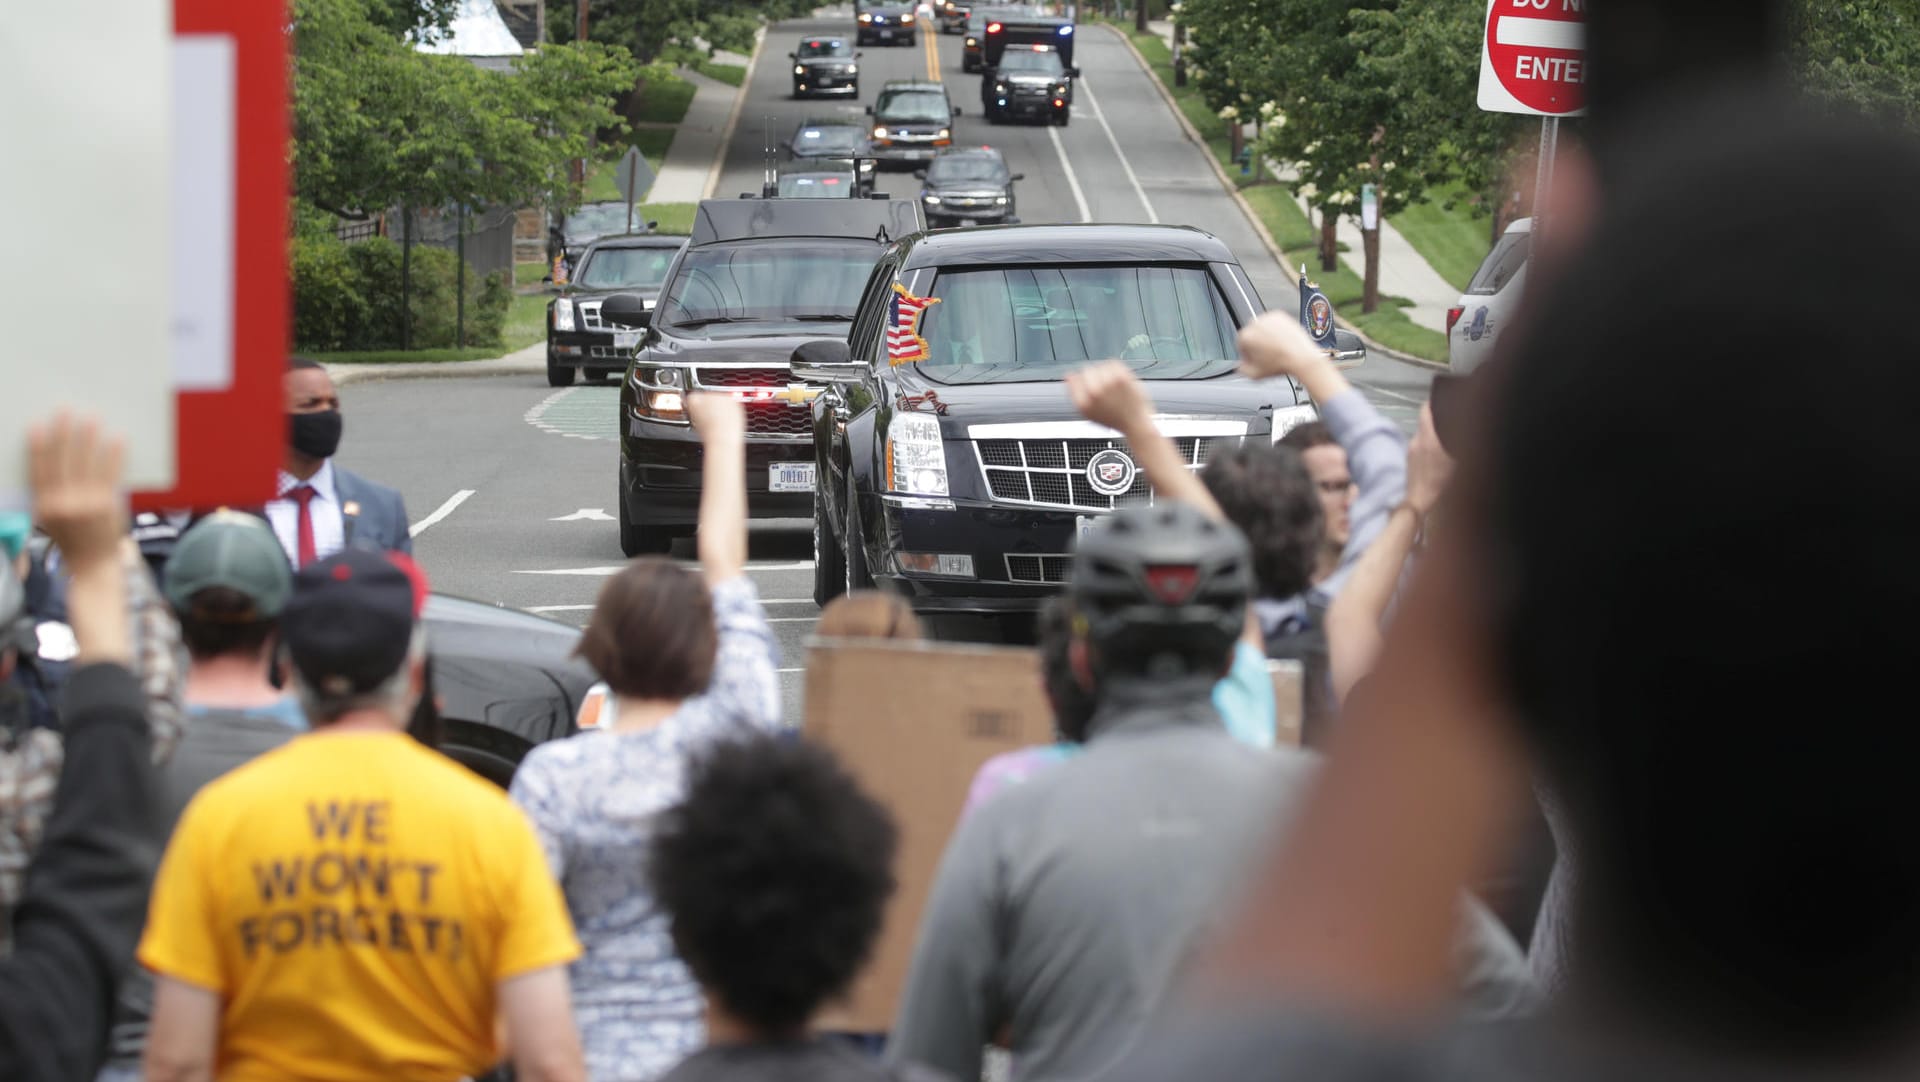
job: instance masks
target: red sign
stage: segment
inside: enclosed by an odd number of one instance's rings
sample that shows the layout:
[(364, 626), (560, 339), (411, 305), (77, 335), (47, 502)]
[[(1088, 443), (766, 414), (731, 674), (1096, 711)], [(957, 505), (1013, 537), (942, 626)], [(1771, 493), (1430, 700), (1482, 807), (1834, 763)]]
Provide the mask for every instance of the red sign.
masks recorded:
[[(282, 379), (289, 350), (289, 289), (286, 248), (288, 200), (291, 190), (286, 157), (288, 134), (288, 14), (283, 0), (175, 0), (176, 58), (185, 55), (188, 42), (213, 42), (215, 54), (232, 56), (231, 156), (233, 165), (230, 282), (175, 281), (175, 291), (215, 286), (232, 291), (216, 308), (231, 312), (231, 367), (223, 386), (177, 392), (177, 475), (173, 491), (135, 493), (136, 509), (210, 509), (221, 505), (256, 506), (272, 498), (286, 439)], [(175, 237), (175, 245), (194, 244), (195, 237)]]
[(1479, 97), (1481, 109), (1561, 117), (1584, 111), (1586, 101), (1585, 0), (1491, 0), (1486, 27)]

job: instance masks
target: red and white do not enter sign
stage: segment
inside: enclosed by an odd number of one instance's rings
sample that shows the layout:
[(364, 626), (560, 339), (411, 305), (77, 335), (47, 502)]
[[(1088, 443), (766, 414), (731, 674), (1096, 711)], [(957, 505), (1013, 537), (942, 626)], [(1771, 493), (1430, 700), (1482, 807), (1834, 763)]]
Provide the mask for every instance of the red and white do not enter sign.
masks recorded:
[(1484, 39), (1478, 104), (1484, 110), (1562, 117), (1582, 113), (1586, 105), (1585, 0), (1490, 0)]

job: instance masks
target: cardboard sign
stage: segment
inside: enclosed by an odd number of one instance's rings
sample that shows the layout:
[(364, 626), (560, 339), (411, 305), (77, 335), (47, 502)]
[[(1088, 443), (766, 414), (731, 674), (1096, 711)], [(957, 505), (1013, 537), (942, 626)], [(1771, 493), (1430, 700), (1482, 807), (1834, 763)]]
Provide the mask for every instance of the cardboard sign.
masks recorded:
[[(1006, 647), (819, 639), (809, 641), (803, 735), (831, 749), (865, 789), (892, 812), (901, 836), (895, 870), (897, 884), (869, 965), (856, 980), (845, 1003), (829, 1009), (816, 1025), (826, 1031), (877, 1033), (891, 1029), (937, 869), (979, 768), (996, 755), (1054, 741), (1054, 725), (1042, 686), (1037, 651)], [(1297, 745), (1301, 729), (1300, 666), (1295, 662), (1269, 662), (1279, 700), (1277, 743)]]
[(9, 259), (0, 263), (0, 323), (8, 335), (0, 353), (0, 509), (26, 506), (26, 429), (63, 407), (90, 414), (127, 443), (127, 480), (138, 485), (171, 485), (175, 470), (170, 355), (170, 219), (171, 39), (167, 5), (143, 0), (103, 0), (88, 5), (8, 3), (0, 36), (0, 101), (6, 102), (6, 147), (0, 154), (0, 192), (7, 193)]

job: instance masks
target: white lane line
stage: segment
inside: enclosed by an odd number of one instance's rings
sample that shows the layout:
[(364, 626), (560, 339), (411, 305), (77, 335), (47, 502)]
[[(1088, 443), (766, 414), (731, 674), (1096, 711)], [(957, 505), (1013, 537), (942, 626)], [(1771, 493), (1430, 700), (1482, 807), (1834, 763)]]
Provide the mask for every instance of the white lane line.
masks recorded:
[(806, 622), (817, 621), (818, 614), (799, 617), (771, 617), (766, 621), (770, 623), (793, 622)]
[(806, 671), (804, 667), (792, 667), (790, 668), (779, 668), (775, 671), (780, 674), (803, 673)]
[(1123, 151), (1115, 134), (1086, 81), (1081, 80), (1076, 90), (1084, 96), (1096, 119), (1104, 131), (1130, 183), (1143, 206), (1150, 223), (1159, 223), (1159, 219), (1126, 155)]
[(592, 609), (596, 606), (589, 604), (569, 604), (565, 605), (553, 605), (528, 607), (525, 611), (536, 614), (569, 611), (586, 611)]
[[(560, 604), (556, 605), (533, 606), (523, 610), (532, 613), (542, 613), (576, 611), (588, 611), (594, 608), (594, 604)], [(787, 604), (814, 604), (813, 598), (796, 598), (792, 599), (761, 599), (762, 605)]]
[(1056, 127), (1048, 125), (1048, 134), (1060, 161), (1072, 195), (1077, 206), (1082, 224), (1093, 221), (1088, 203), (1069, 159)]
[(1393, 398), (1416, 407), (1423, 405), (1422, 400), (1407, 396), (1380, 386), (1364, 383), (1355, 384), (1365, 391), (1370, 391)]
[(425, 530), (444, 519), (466, 500), (475, 494), (475, 490), (460, 490), (430, 514), (409, 528), (410, 538), (419, 536)]

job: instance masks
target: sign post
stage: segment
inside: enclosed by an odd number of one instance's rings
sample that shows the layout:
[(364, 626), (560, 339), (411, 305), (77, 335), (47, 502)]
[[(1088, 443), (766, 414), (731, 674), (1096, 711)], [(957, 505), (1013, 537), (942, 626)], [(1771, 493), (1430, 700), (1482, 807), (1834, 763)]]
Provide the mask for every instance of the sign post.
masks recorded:
[(654, 179), (653, 170), (636, 147), (630, 147), (619, 163), (616, 170), (616, 185), (627, 205), (627, 221), (626, 232), (633, 232), (634, 204), (649, 191)]
[(1536, 236), (1542, 231), (1542, 198), (1551, 185), (1560, 117), (1584, 114), (1586, 102), (1585, 0), (1489, 0), (1477, 104), (1483, 110), (1542, 116), (1533, 228)]

